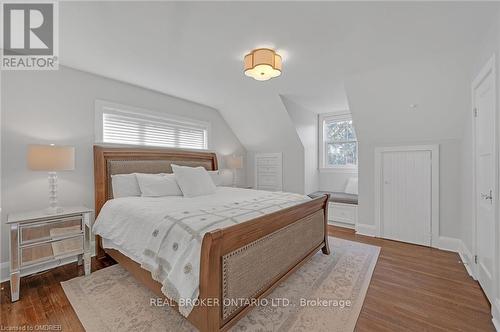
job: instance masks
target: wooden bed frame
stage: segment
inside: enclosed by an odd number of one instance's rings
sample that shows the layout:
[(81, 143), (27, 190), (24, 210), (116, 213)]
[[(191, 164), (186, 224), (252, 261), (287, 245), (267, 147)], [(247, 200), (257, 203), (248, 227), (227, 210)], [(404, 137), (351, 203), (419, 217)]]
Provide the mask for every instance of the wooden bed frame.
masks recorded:
[[(199, 297), (200, 301), (205, 299), (216, 300), (219, 305), (205, 306), (195, 306), (187, 318), (191, 323), (201, 331), (225, 331), (231, 327), (251, 309), (251, 305), (240, 306), (229, 315), (223, 314), (224, 305), (223, 290), (227, 282), (225, 265), (227, 258), (257, 243), (266, 243), (274, 249), (266, 254), (286, 254), (290, 252), (290, 242), (297, 242), (309, 225), (314, 225), (316, 231), (307, 243), (308, 248), (294, 251), (294, 257), (301, 257), (290, 262), (287, 267), (275, 275), (267, 276), (265, 287), (260, 287), (252, 298), (257, 299), (264, 297), (304, 263), (320, 249), (325, 255), (330, 253), (327, 228), (328, 196), (326, 195), (301, 204), (253, 219), (243, 223), (209, 232), (203, 238), (201, 255)], [(106, 201), (111, 198), (109, 191), (110, 171), (109, 162), (114, 161), (166, 161), (179, 164), (204, 166), (208, 170), (217, 170), (217, 159), (215, 153), (187, 151), (174, 149), (123, 148), (100, 146), (94, 146), (95, 194), (95, 206), (97, 215)], [(162, 298), (161, 284), (152, 279), (150, 272), (141, 268), (139, 264), (118, 251), (103, 248), (101, 238), (97, 237), (96, 243), (98, 258), (106, 254), (112, 257), (140, 281)], [(284, 232), (289, 232), (292, 240), (274, 243)], [(295, 227), (300, 233), (290, 233)], [(172, 169), (165, 169), (164, 172), (169, 173)]]

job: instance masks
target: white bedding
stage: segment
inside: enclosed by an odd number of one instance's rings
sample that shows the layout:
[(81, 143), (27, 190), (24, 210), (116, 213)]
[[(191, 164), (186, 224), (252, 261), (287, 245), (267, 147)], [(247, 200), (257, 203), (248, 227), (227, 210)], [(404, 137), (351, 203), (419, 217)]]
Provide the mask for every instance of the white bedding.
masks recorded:
[[(182, 211), (212, 208), (230, 203), (257, 200), (269, 197), (270, 192), (245, 189), (224, 187), (217, 187), (215, 194), (188, 198), (180, 196), (156, 197), (129, 197), (110, 200), (103, 206), (94, 226), (94, 232), (103, 238), (103, 247), (117, 249), (127, 256), (143, 266), (151, 266), (151, 257), (147, 257), (144, 251), (151, 251), (150, 247), (152, 239), (152, 233), (157, 232), (158, 225), (164, 225), (169, 216), (176, 216)], [(291, 194), (281, 193), (282, 197), (292, 201), (286, 203), (292, 205), (300, 203), (310, 199), (306, 196)], [(164, 259), (168, 259), (167, 253), (158, 252), (154, 259), (163, 256)], [(199, 264), (200, 255), (199, 248), (196, 253), (197, 257), (192, 258)], [(186, 308), (182, 312), (186, 317), (191, 308)], [(196, 275), (195, 288), (199, 286), (199, 279)], [(175, 285), (179, 289), (184, 288), (188, 285)], [(153, 278), (157, 279), (154, 273)]]
[(126, 197), (114, 199), (107, 201), (101, 210), (93, 228), (94, 233), (112, 242), (116, 247), (124, 249), (136, 262), (141, 263), (141, 259), (145, 248), (145, 241), (149, 240), (151, 234), (155, 225), (163, 219), (166, 214), (181, 210), (195, 208), (201, 209), (231, 202), (257, 198), (270, 192), (228, 187), (217, 187), (215, 194), (189, 198), (178, 196), (154, 197)]

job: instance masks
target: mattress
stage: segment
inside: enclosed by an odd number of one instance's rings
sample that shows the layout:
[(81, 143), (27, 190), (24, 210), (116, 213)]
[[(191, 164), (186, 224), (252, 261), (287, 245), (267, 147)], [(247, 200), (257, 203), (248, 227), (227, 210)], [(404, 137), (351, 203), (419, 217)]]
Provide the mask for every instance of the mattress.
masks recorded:
[(250, 200), (270, 193), (269, 192), (256, 190), (228, 187), (217, 187), (215, 194), (188, 198), (181, 196), (153, 197), (126, 197), (113, 199), (106, 202), (94, 224), (93, 232), (108, 241), (103, 241), (104, 248), (117, 249), (140, 264), (145, 247), (145, 243), (149, 238), (155, 227), (166, 215), (182, 210), (195, 208), (203, 209), (236, 201)]
[[(92, 231), (103, 238), (103, 247), (117, 250), (141, 265), (141, 267), (151, 272), (153, 279), (162, 283), (162, 292), (169, 298), (179, 303), (180, 298), (194, 300), (198, 297), (199, 287), (199, 272), (202, 240), (205, 233), (218, 228), (222, 228), (240, 223), (308, 201), (309, 197), (303, 195), (287, 193), (272, 193), (265, 191), (224, 187), (218, 187), (214, 194), (189, 198), (181, 196), (155, 197), (128, 197), (109, 200), (102, 208)], [(192, 309), (192, 301), (184, 301), (185, 305), (179, 305), (179, 312), (187, 317)]]

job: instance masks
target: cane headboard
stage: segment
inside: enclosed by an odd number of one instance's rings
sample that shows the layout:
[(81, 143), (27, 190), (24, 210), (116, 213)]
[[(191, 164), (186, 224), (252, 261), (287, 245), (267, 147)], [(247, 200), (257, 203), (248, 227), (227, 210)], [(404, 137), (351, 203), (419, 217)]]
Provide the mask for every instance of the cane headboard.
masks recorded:
[(97, 216), (106, 201), (112, 198), (111, 175), (117, 174), (138, 173), (172, 173), (171, 164), (196, 167), (197, 166), (202, 166), (209, 170), (218, 170), (216, 154), (212, 152), (190, 151), (176, 149), (152, 148), (135, 148), (109, 147), (96, 145), (94, 148), (94, 167), (95, 189), (95, 207)]

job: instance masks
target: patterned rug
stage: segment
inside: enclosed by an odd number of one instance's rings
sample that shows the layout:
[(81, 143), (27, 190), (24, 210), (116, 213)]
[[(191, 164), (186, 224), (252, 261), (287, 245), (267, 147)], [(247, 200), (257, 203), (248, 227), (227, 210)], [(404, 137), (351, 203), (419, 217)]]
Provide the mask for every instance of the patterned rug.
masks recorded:
[[(330, 237), (331, 255), (327, 256), (319, 252), (272, 292), (261, 305), (252, 310), (231, 329), (231, 331), (331, 331), (346, 332), (353, 331), (363, 303), (378, 256), (380, 248), (373, 246)], [(62, 283), (62, 287), (85, 329), (90, 332), (109, 331), (197, 331), (192, 325), (173, 309), (166, 306), (151, 305), (151, 300), (158, 297), (144, 287), (118, 264), (92, 273), (89, 277), (82, 276)]]

